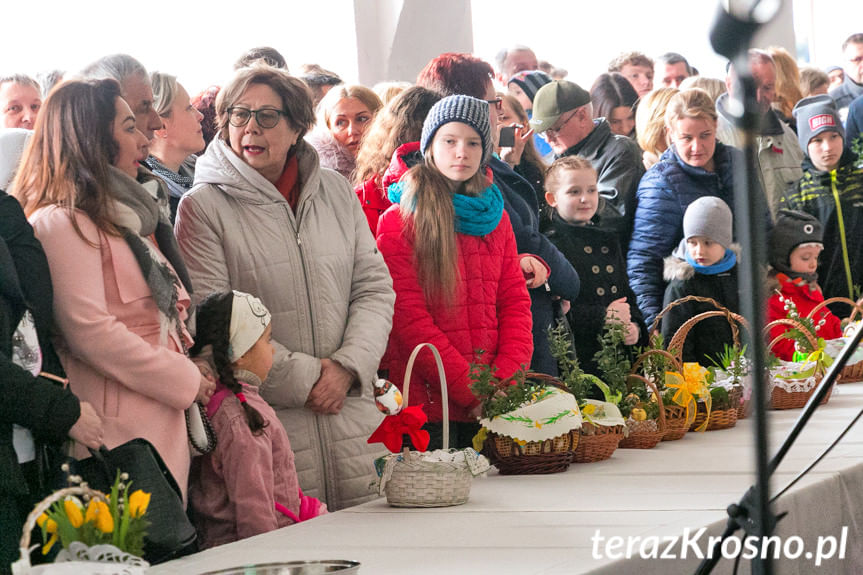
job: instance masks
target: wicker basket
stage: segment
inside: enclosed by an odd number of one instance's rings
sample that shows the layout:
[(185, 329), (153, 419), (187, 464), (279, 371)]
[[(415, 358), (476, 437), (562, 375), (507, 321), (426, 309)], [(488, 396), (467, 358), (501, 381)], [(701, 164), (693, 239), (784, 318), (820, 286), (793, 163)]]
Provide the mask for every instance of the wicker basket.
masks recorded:
[[(770, 401), (771, 408), (775, 410), (795, 409), (804, 407), (820, 383), (824, 373), (816, 374), (816, 384), (807, 391), (798, 391), (790, 392), (774, 384)], [(768, 337), (771, 329), (776, 326), (783, 325), (797, 329), (806, 336), (813, 349), (817, 347), (817, 342), (803, 325), (794, 319), (782, 318), (769, 323), (764, 327), (763, 334)], [(775, 344), (786, 337), (783, 333), (770, 341), (767, 347), (768, 352)], [(820, 404), (826, 404), (832, 393), (832, 386)]]
[(609, 426), (600, 426), (585, 422), (582, 426), (577, 447), (573, 456), (573, 463), (589, 463), (601, 461), (610, 458), (623, 438), (623, 425)]
[[(543, 441), (532, 441), (521, 445), (510, 437), (489, 432), (484, 444), (483, 452), (498, 469), (501, 475), (549, 474), (565, 471), (570, 465), (580, 437), (578, 429)], [(566, 390), (566, 386), (554, 377), (538, 373), (528, 373), (524, 376), (528, 379), (539, 380), (546, 384)]]
[[(388, 461), (386, 465), (392, 465), (391, 473), (386, 480), (384, 489), (389, 505), (396, 507), (440, 507), (464, 504), (468, 499), (473, 476), (465, 464), (458, 462), (423, 461), (421, 453), (411, 451), (405, 446), (400, 458)], [(403, 405), (408, 405), (410, 379), (415, 359), (418, 354), (424, 347), (428, 347), (434, 355), (440, 380), (443, 415), (443, 449), (448, 450), (449, 443), (448, 396), (444, 369), (438, 350), (431, 344), (425, 343), (417, 346), (409, 358), (406, 369), (403, 388)]]
[[(684, 437), (688, 430), (686, 408), (678, 405), (663, 403), (662, 409), (665, 421), (665, 430), (662, 437), (662, 441), (671, 441), (678, 440)], [(677, 358), (673, 356), (665, 350), (655, 349), (650, 349), (637, 358), (631, 369), (631, 373), (637, 375), (638, 370), (651, 355), (659, 355), (671, 361), (676, 371), (681, 371), (682, 369)], [(658, 389), (657, 382), (652, 382)]]
[[(863, 299), (857, 302), (848, 298), (840, 297), (833, 297), (825, 300), (814, 307), (806, 317), (813, 318), (818, 311), (827, 306), (833, 303), (844, 303), (853, 307), (853, 311), (849, 318), (852, 322), (858, 313), (863, 312)], [(841, 384), (859, 382), (863, 381), (863, 360), (853, 364), (847, 365), (843, 368), (838, 377), (836, 383)]]
[[(741, 344), (739, 326), (748, 327), (746, 320), (741, 316), (727, 309), (713, 299), (699, 296), (689, 296), (673, 301), (658, 314), (651, 329), (657, 329), (659, 320), (672, 308), (690, 301), (696, 301), (713, 305), (718, 309), (700, 313), (686, 320), (677, 330), (668, 343), (667, 348), (675, 352), (675, 358), (681, 365), (684, 343), (692, 328), (698, 323), (706, 319), (714, 317), (723, 317), (727, 319), (732, 332), (733, 344), (739, 348)], [(739, 415), (745, 414), (745, 405), (740, 405), (728, 411), (734, 411), (734, 413), (711, 412), (706, 430), (724, 429), (735, 425)], [(679, 439), (688, 431), (693, 431), (702, 425), (707, 417), (706, 406), (699, 401), (694, 422), (689, 426), (679, 424), (674, 430), (672, 438)], [(680, 408), (683, 412), (685, 418), (685, 408)]]
[(114, 549), (111, 555), (113, 562), (104, 562), (77, 560), (30, 566), (30, 552), (31, 534), (36, 525), (38, 518), (56, 502), (64, 499), (69, 496), (86, 496), (107, 502), (105, 494), (85, 486), (74, 486), (55, 491), (35, 506), (26, 519), (19, 545), (20, 559), (11, 565), (13, 575), (60, 575), (64, 574), (111, 575), (142, 575), (150, 565), (142, 559), (123, 552), (112, 546), (103, 545), (98, 547)]
[[(640, 425), (630, 426), (628, 435), (621, 440), (617, 447), (631, 449), (651, 449), (660, 443), (662, 440), (667, 428), (665, 410), (661, 395), (655, 385), (646, 378), (637, 374), (630, 374), (627, 381), (636, 380), (643, 382), (654, 395), (659, 406), (659, 417), (655, 423), (655, 427), (646, 425)], [(647, 422), (634, 422), (638, 424), (649, 423)]]
[[(711, 431), (730, 428), (735, 426), (738, 419), (738, 407), (733, 407), (722, 410), (711, 409), (706, 431)], [(707, 416), (706, 406), (703, 402), (698, 402), (697, 407), (696, 419), (690, 427), (689, 431), (694, 432), (703, 424)], [(729, 401), (732, 406), (739, 405), (742, 393), (739, 388), (734, 388), (729, 393)]]

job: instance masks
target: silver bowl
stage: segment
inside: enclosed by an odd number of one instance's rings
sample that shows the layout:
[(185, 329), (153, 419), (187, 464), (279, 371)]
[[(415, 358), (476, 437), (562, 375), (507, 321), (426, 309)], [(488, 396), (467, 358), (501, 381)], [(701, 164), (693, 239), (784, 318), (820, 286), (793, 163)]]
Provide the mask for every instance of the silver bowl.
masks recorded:
[(307, 560), (305, 561), (294, 561), (274, 563), (257, 564), (233, 567), (216, 571), (209, 571), (200, 575), (320, 575), (333, 573), (339, 575), (350, 575), (359, 573), (360, 562), (348, 560)]

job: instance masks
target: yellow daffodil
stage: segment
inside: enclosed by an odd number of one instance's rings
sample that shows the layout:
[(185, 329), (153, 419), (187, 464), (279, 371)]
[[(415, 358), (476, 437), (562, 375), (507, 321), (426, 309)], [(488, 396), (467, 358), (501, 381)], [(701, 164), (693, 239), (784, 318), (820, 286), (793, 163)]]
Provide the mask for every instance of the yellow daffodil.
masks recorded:
[(151, 494), (138, 489), (129, 496), (129, 504), (130, 516), (134, 518), (141, 517), (147, 510), (150, 500)]
[(592, 404), (586, 404), (581, 410), (582, 414), (588, 415), (592, 415), (596, 410), (596, 405)]
[(81, 526), (84, 522), (84, 517), (80, 505), (75, 500), (69, 499), (63, 500), (64, 511), (72, 527), (77, 528)]
[(43, 547), (42, 552), (43, 555), (47, 555), (52, 547), (56, 542), (58, 538), (58, 533), (57, 535), (58, 528), (57, 524), (54, 520), (49, 518), (44, 512), (37, 520), (37, 525), (47, 533), (52, 535)]

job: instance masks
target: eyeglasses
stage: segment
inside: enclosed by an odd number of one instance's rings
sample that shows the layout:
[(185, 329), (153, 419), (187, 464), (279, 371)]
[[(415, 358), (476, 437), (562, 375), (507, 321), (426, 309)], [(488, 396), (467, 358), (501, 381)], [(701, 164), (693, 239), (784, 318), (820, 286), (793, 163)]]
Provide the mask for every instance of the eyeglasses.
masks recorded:
[(494, 106), (495, 110), (497, 111), (501, 111), (502, 109), (502, 99), (500, 98), (495, 98), (497, 99), (487, 100), (486, 101), (489, 105), (490, 106)]
[(552, 128), (546, 130), (540, 134), (544, 139), (548, 139), (549, 136), (554, 137), (558, 137), (559, 133), (570, 121), (577, 113), (578, 111), (576, 108), (570, 115), (567, 119), (562, 122), (559, 126)]
[(287, 114), (280, 110), (269, 108), (254, 110), (242, 107), (232, 107), (227, 110), (229, 123), (235, 127), (242, 127), (248, 124), (253, 114), (257, 123), (261, 128), (268, 129), (275, 127), (278, 124), (280, 117)]

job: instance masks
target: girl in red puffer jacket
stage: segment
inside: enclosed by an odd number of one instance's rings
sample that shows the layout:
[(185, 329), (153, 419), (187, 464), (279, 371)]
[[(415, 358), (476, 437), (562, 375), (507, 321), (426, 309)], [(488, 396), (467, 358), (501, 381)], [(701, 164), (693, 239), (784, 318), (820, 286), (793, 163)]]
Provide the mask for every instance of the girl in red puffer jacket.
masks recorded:
[[(409, 170), (398, 183), (389, 187), (389, 198), (394, 204), (379, 219), (376, 240), (392, 275), (396, 298), (392, 332), (380, 368), (401, 388), (408, 356), (417, 344), (430, 341), (440, 351), (445, 369), (449, 399), (450, 447), (468, 447), (478, 428), (479, 404), (470, 391), (469, 366), (474, 361), (494, 366), (498, 378), (508, 377), (529, 364), (532, 352), (530, 301), (520, 267), (513, 231), (503, 207), (503, 197), (483, 168), (491, 156), (492, 145), (488, 103), (465, 95), (445, 97), (432, 108), (424, 124), (420, 146), (425, 161)], [(430, 353), (419, 354), (411, 378), (410, 404), (424, 404), (430, 422), (426, 425), (432, 437), (429, 450), (442, 445), (442, 418), (441, 395), (436, 366)]]

